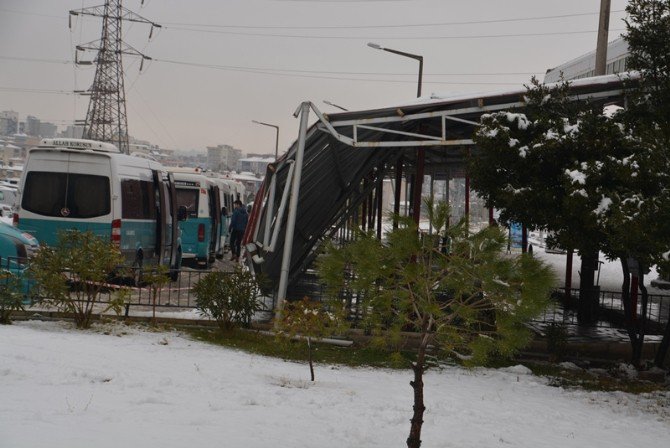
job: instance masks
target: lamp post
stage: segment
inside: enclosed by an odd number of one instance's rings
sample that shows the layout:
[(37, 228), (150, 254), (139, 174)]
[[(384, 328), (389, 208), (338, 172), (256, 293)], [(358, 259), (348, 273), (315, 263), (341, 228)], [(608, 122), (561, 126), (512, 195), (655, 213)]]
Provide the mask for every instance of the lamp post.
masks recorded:
[(417, 97), (421, 97), (422, 87), (423, 59), (423, 56), (396, 50), (383, 47), (375, 43), (369, 42), (367, 45), (371, 48), (388, 52), (406, 57), (420, 61), (419, 62), (418, 85), (417, 93)]
[(252, 120), (253, 123), (270, 127), (275, 128), (276, 132), (275, 156), (275, 160), (279, 159), (278, 158), (278, 148), (279, 130), (279, 126), (267, 123), (254, 120)]
[[(425, 148), (418, 148), (416, 151), (416, 172), (414, 176), (412, 204), (413, 218), (417, 226), (419, 226), (421, 206), (421, 197), (423, 182), (425, 159)], [(420, 61), (419, 62), (418, 82), (417, 91), (417, 98), (421, 97), (422, 87), (423, 61), (423, 56), (387, 48), (375, 43), (370, 42), (366, 45), (374, 49), (381, 50)], [(403, 162), (402, 157), (398, 159), (396, 170), (396, 195), (394, 207), (394, 217), (399, 214), (399, 186), (402, 174), (402, 166)], [(393, 228), (397, 228), (397, 219), (394, 218)]]
[(323, 104), (324, 103), (331, 106), (339, 109), (343, 111), (347, 111), (349, 110), (343, 107), (333, 103), (327, 100), (323, 100)]

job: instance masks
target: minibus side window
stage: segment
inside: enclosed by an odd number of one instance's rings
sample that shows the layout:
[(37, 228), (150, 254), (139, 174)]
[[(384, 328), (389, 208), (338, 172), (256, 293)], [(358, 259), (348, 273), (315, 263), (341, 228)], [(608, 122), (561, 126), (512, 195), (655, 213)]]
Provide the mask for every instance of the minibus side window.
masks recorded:
[(122, 219), (150, 219), (155, 220), (157, 215), (156, 202), (156, 194), (153, 182), (135, 180), (133, 179), (125, 179), (121, 181), (122, 204)]
[(177, 207), (183, 206), (186, 207), (188, 217), (198, 218), (199, 196), (199, 189), (176, 189), (176, 195)]

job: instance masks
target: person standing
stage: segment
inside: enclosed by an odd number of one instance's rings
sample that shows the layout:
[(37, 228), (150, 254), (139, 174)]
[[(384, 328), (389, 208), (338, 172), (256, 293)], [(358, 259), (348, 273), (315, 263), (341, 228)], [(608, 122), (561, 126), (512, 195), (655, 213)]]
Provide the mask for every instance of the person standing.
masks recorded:
[(240, 200), (236, 200), (234, 203), (234, 209), (229, 227), (230, 235), (231, 261), (239, 261), (241, 249), (241, 243), (246, 227), (248, 220), (248, 214), (246, 209)]

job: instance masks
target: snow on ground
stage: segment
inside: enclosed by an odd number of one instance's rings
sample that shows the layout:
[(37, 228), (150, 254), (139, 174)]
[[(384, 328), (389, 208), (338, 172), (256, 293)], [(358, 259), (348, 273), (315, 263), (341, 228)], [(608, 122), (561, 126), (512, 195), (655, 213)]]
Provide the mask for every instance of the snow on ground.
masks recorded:
[[(605, 258), (604, 254), (600, 253), (599, 261), (603, 263), (600, 266), (600, 273), (596, 272), (596, 280), (600, 286), (602, 291), (621, 291), (623, 279), (623, 274), (621, 264), (619, 260), (610, 261)], [(557, 279), (557, 287), (565, 287), (566, 260), (567, 258), (566, 254), (548, 253), (538, 240), (534, 239), (529, 239), (533, 244), (533, 255), (549, 264), (553, 269)], [(658, 278), (657, 272), (654, 266), (649, 273), (645, 275), (645, 281), (649, 294), (669, 295), (670, 291), (657, 288), (651, 286), (650, 282)], [(581, 267), (581, 259), (577, 253), (573, 255), (572, 278), (572, 288), (579, 288), (580, 280), (579, 271)]]
[[(150, 448), (231, 446), (240, 447), (405, 447), (412, 402), (411, 372), (316, 365), (317, 382), (308, 381), (308, 366), (259, 356), (193, 341), (177, 333), (151, 332), (119, 325), (91, 331), (76, 331), (69, 324), (56, 322), (22, 322), (0, 328), (0, 447), (17, 448), (137, 447)], [(518, 366), (510, 369), (469, 371), (453, 367), (427, 373), (426, 380), (426, 411), (423, 436), (423, 447), (570, 447), (627, 446), (666, 447), (670, 429), (670, 417), (655, 411), (659, 399), (667, 403), (670, 397), (643, 397), (619, 393), (596, 393), (549, 387), (544, 379), (530, 376), (525, 368)]]

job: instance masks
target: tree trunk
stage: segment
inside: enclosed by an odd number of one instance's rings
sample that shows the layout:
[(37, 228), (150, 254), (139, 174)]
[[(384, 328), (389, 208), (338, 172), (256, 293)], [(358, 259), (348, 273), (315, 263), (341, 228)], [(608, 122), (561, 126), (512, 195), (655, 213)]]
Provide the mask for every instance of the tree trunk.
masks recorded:
[(419, 346), (417, 354), (417, 360), (412, 367), (414, 374), (414, 380), (410, 382), (414, 392), (414, 398), (413, 415), (411, 422), (410, 434), (406, 442), (408, 448), (420, 448), (421, 444), (421, 433), (425, 408), (423, 388), (424, 388), (423, 378), (423, 374), (425, 370), (425, 359), (429, 338), (429, 332), (431, 323), (429, 316), (425, 316), (422, 320), (422, 340)]
[(309, 365), (310, 369), (311, 381), (315, 381), (315, 376), (314, 372), (312, 356), (311, 339), (310, 337), (307, 337), (308, 351), (308, 357)]
[(625, 327), (628, 334), (632, 349), (635, 346), (637, 338), (636, 332), (635, 332), (630, 290), (630, 272), (626, 256), (622, 255), (620, 258), (623, 273), (622, 296), (622, 302), (624, 310), (624, 317)]
[(424, 367), (423, 362), (419, 363), (418, 361), (412, 366), (414, 373), (414, 380), (410, 382), (410, 384), (414, 391), (414, 397), (413, 416), (411, 420), (411, 427), (409, 436), (407, 440), (407, 448), (420, 448), (421, 444), (421, 432), (423, 421), (423, 415), (425, 410), (423, 390), (423, 379)]
[(578, 321), (580, 325), (589, 325), (597, 322), (597, 312), (599, 305), (599, 287), (595, 286), (594, 278), (598, 263), (598, 251), (594, 252), (586, 252), (581, 254), (580, 283), (580, 289), (578, 307)]
[(633, 353), (633, 357), (632, 362), (635, 367), (639, 368), (641, 364), (643, 347), (646, 329), (646, 323), (648, 303), (648, 292), (646, 287), (644, 284), (644, 274), (641, 268), (639, 275), (639, 287), (642, 293), (641, 298), (641, 312), (636, 324), (637, 334), (637, 338)]
[(670, 318), (666, 325), (666, 327), (661, 344), (660, 344), (655, 360), (655, 365), (660, 368), (664, 368), (664, 362), (667, 355), (668, 349), (670, 345)]

